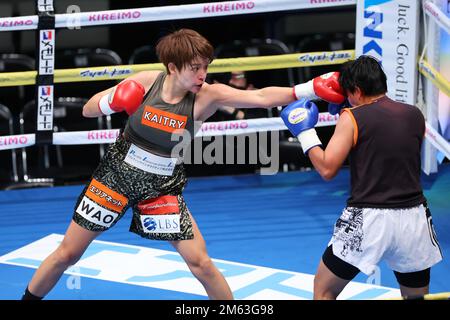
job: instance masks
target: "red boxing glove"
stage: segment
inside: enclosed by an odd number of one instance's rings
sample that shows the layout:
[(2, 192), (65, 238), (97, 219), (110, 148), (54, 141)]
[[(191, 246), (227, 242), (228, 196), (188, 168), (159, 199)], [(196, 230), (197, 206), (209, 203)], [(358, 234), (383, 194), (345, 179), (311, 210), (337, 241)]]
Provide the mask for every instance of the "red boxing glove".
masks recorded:
[(133, 80), (125, 80), (120, 83), (108, 94), (103, 96), (100, 100), (98, 105), (101, 112), (105, 115), (109, 115), (113, 113), (119, 112), (126, 111), (128, 115), (133, 114), (139, 107), (142, 104), (145, 92), (144, 87), (140, 83)]
[(320, 76), (313, 79), (314, 92), (317, 96), (323, 100), (333, 103), (343, 103), (345, 99), (344, 95), (339, 83), (339, 72), (332, 72)]
[(345, 99), (343, 91), (339, 84), (339, 72), (331, 72), (326, 74), (322, 75), (311, 80), (306, 83), (297, 85), (294, 88), (294, 94), (297, 99), (303, 98), (304, 97), (310, 100), (320, 98), (328, 102), (336, 104), (341, 104)]

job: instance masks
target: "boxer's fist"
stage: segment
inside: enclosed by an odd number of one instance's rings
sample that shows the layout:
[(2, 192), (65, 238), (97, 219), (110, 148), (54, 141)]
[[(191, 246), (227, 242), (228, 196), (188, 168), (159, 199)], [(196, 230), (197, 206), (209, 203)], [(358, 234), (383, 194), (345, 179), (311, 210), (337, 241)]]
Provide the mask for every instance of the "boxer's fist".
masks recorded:
[(339, 104), (329, 103), (328, 106), (328, 112), (332, 115), (340, 114), (343, 108), (351, 107), (347, 99), (345, 99), (343, 103)]
[(303, 150), (305, 154), (313, 147), (321, 145), (321, 142), (318, 137), (314, 128), (318, 121), (318, 108), (313, 102), (305, 99), (301, 99), (290, 104), (285, 108), (283, 110), (280, 115), (286, 126), (294, 136), (296, 136), (301, 144)]
[(126, 111), (128, 115), (133, 114), (142, 103), (144, 98), (145, 90), (143, 86), (140, 83), (133, 80), (124, 80), (115, 87), (109, 94), (105, 95), (100, 99), (99, 104), (99, 108), (104, 115), (107, 115), (118, 112)]
[(294, 86), (294, 94), (297, 99), (306, 98), (311, 100), (319, 98), (328, 102), (336, 104), (341, 104), (345, 99), (343, 92), (339, 84), (339, 72), (331, 72), (315, 78), (305, 83)]

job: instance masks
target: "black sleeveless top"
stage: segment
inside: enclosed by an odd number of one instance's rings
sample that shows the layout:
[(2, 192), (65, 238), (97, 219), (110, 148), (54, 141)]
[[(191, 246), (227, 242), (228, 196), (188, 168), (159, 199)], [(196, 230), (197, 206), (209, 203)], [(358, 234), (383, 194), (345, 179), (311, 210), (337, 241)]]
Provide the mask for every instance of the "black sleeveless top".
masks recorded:
[(389, 208), (406, 208), (416, 206), (425, 201), (420, 181), (421, 167), (421, 147), (425, 131), (425, 120), (420, 110), (414, 106), (394, 101), (385, 96), (370, 104), (354, 108), (344, 110), (350, 114), (354, 121), (356, 143), (350, 152), (351, 194), (347, 202), (347, 206), (362, 207)]
[(129, 117), (124, 131), (124, 135), (126, 139), (141, 148), (151, 153), (166, 157), (172, 157), (171, 153), (175, 145), (179, 147), (181, 142), (185, 144), (191, 141), (194, 137), (194, 131), (193, 110), (195, 99), (195, 94), (188, 92), (184, 98), (179, 102), (175, 104), (170, 104), (163, 101), (161, 97), (161, 93), (164, 81), (167, 75), (165, 72), (161, 72), (144, 98), (143, 102), (136, 112)]

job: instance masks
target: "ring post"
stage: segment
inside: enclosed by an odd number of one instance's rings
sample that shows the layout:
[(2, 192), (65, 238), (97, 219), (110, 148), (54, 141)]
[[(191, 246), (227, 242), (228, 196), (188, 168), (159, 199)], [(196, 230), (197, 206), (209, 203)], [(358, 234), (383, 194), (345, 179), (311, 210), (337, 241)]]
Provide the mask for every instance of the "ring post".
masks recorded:
[(37, 145), (52, 144), (53, 140), (53, 114), (54, 88), (53, 84), (54, 80), (55, 21), (53, 5), (53, 0), (37, 0), (38, 21), (37, 47), (38, 48), (36, 60), (38, 62), (36, 80), (36, 143)]

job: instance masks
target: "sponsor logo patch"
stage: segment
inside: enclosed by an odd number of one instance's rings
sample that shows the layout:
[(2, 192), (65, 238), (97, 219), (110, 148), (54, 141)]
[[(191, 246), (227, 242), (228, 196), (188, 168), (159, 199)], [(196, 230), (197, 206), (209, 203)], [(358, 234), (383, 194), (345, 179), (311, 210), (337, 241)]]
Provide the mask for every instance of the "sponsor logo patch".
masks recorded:
[(144, 233), (180, 233), (180, 214), (170, 214), (168, 215), (141, 215), (140, 218), (142, 225)]
[(300, 108), (296, 108), (289, 113), (288, 119), (291, 124), (297, 124), (304, 120), (306, 118), (307, 114), (306, 109)]
[(187, 120), (186, 116), (176, 114), (168, 112), (149, 106), (145, 106), (142, 116), (141, 123), (144, 125), (158, 129), (167, 132), (172, 133), (178, 131), (180, 131), (185, 128)]
[(94, 201), (99, 204), (109, 209), (120, 213), (128, 203), (128, 199), (122, 195), (110, 189), (93, 178), (86, 192), (86, 196), (87, 196)]
[(176, 233), (180, 232), (180, 211), (177, 196), (167, 195), (143, 201), (138, 204), (138, 208), (140, 213), (140, 218), (144, 232), (147, 233)]
[(96, 203), (89, 199), (88, 197), (84, 196), (77, 208), (76, 212), (89, 221), (98, 225), (105, 227), (110, 227), (115, 220), (118, 216), (118, 214), (112, 211), (106, 209), (100, 206)]
[(132, 144), (130, 147), (126, 157), (125, 157), (124, 161), (129, 164), (144, 171), (156, 174), (162, 175), (171, 176), (176, 165), (177, 159), (173, 158), (162, 157), (148, 152)]
[(138, 204), (138, 209), (142, 215), (154, 215), (169, 214), (173, 213), (178, 214), (180, 213), (177, 196), (166, 195), (155, 198), (143, 201)]

